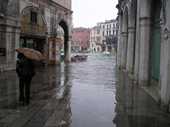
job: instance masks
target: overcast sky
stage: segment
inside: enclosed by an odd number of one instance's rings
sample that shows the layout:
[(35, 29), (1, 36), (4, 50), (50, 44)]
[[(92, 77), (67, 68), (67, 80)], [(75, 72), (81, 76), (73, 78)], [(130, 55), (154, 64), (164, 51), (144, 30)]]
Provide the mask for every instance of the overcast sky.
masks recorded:
[(118, 0), (72, 0), (73, 19), (73, 23), (74, 27), (91, 27), (95, 26), (97, 22), (101, 22), (106, 20), (110, 20), (111, 19), (116, 18), (117, 14), (116, 3), (117, 5)]

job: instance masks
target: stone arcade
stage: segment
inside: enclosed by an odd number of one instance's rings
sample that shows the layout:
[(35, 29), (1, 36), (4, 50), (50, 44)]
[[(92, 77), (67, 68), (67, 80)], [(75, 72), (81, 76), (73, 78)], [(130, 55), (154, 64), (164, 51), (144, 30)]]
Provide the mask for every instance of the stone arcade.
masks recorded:
[(118, 47), (117, 61), (119, 68), (124, 70), (128, 72), (129, 74), (133, 76), (134, 80), (141, 86), (158, 102), (164, 107), (169, 107), (170, 101), (170, 59), (170, 37), (169, 39), (170, 33), (170, 14), (168, 13), (170, 10), (170, 1), (166, 0), (119, 0), (119, 5), (118, 3), (117, 7), (119, 11), (118, 17), (119, 23)]

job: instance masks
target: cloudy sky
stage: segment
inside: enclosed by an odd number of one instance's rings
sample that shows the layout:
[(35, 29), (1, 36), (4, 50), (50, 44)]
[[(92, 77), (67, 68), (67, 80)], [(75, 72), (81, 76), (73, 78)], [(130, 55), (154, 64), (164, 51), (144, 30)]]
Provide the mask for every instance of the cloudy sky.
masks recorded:
[(73, 19), (73, 23), (74, 27), (93, 27), (98, 22), (99, 22), (111, 19), (116, 18), (117, 14), (117, 9), (115, 7), (117, 3), (118, 0), (72, 0)]

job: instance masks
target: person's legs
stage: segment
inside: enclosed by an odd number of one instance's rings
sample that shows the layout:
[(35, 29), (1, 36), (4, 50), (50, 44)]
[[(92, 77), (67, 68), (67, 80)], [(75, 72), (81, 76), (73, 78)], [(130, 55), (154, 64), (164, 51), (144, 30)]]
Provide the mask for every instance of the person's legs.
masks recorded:
[(24, 82), (23, 78), (19, 78), (19, 100), (20, 102), (24, 102)]
[(25, 94), (26, 100), (26, 104), (29, 104), (30, 100), (30, 87), (32, 78), (27, 77), (26, 81), (25, 82)]

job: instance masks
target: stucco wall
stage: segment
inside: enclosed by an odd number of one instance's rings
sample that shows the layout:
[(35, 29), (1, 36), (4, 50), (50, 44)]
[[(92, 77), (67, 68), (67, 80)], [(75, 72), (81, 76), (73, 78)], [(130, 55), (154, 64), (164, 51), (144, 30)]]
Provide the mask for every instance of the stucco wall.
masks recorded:
[(71, 10), (71, 0), (52, 0), (55, 2)]

